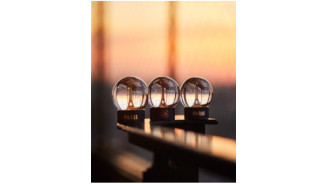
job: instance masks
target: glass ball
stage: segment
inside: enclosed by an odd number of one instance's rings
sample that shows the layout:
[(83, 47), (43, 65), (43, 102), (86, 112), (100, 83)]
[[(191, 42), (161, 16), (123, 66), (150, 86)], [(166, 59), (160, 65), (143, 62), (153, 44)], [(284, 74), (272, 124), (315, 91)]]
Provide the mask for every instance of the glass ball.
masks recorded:
[(212, 99), (213, 89), (211, 85), (206, 79), (198, 77), (193, 77), (188, 79), (183, 83), (183, 84), (181, 88), (181, 101), (185, 108), (186, 107), (208, 107)]
[(145, 82), (143, 80), (136, 77), (125, 77), (117, 82), (113, 88), (112, 94), (113, 98), (114, 104), (118, 110), (133, 110), (144, 109), (147, 103), (148, 94), (147, 91), (147, 86)]
[(178, 84), (177, 83), (174, 79), (167, 77), (158, 77), (153, 80), (149, 85), (148, 89), (149, 97), (149, 104), (151, 107), (170, 108), (175, 107), (178, 102), (180, 93)]

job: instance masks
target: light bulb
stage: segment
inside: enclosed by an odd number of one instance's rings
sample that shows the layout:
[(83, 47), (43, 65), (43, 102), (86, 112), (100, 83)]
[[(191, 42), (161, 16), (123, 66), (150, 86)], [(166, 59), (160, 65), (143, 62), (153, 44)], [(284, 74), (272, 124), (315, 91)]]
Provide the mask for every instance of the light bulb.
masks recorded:
[(118, 121), (121, 122), (131, 122), (141, 120), (145, 119), (144, 118), (144, 110), (147, 103), (148, 94), (147, 90), (147, 86), (145, 82), (143, 80), (136, 77), (125, 77), (117, 82), (114, 87), (112, 93), (114, 104), (118, 110)]
[(168, 121), (170, 120), (174, 120), (175, 112), (175, 107), (178, 102), (180, 93), (178, 84), (177, 83), (174, 79), (167, 77), (159, 77), (157, 78), (156, 78), (150, 83), (148, 87), (149, 99), (149, 105), (151, 106), (150, 111), (150, 117), (151, 121), (160, 121), (164, 120)]
[(183, 83), (183, 84), (181, 88), (181, 101), (185, 108), (185, 118), (186, 120), (207, 119), (209, 115), (208, 110), (209, 105), (212, 99), (213, 89), (211, 85), (206, 79), (198, 77), (193, 77), (188, 79)]

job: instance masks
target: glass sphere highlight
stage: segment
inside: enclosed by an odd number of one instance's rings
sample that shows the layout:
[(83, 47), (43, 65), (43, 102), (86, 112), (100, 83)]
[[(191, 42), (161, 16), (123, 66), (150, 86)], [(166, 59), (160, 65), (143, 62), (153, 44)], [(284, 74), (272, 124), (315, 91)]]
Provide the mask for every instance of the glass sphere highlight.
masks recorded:
[(147, 103), (148, 94), (147, 91), (147, 86), (145, 82), (143, 80), (136, 77), (125, 77), (117, 82), (113, 89), (112, 93), (114, 104), (118, 110), (137, 110), (144, 109)]
[(171, 108), (175, 107), (178, 102), (180, 93), (178, 84), (177, 83), (174, 79), (167, 77), (158, 77), (153, 80), (149, 85), (148, 89), (149, 97), (149, 104), (151, 107), (166, 108)]
[(181, 101), (185, 108), (186, 107), (208, 107), (212, 99), (213, 89), (211, 85), (206, 79), (198, 77), (193, 77), (188, 79), (183, 83), (183, 84), (181, 88)]

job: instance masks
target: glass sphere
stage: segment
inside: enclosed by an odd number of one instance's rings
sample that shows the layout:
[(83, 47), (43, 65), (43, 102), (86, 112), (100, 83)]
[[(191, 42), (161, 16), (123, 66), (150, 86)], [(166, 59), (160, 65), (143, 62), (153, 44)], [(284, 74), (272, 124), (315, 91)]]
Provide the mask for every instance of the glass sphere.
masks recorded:
[(180, 93), (179, 88), (179, 87), (176, 81), (171, 78), (167, 77), (158, 77), (153, 80), (149, 85), (148, 89), (149, 97), (149, 103), (151, 107), (170, 108), (175, 107), (178, 102)]
[(183, 84), (181, 88), (181, 101), (185, 108), (186, 107), (208, 107), (212, 99), (213, 89), (210, 83), (205, 79), (198, 77), (193, 77), (188, 79), (183, 83)]
[(147, 86), (145, 82), (143, 80), (136, 77), (125, 77), (117, 82), (114, 87), (112, 93), (114, 104), (118, 110), (131, 110), (144, 109), (147, 103), (147, 99), (148, 95), (147, 90)]

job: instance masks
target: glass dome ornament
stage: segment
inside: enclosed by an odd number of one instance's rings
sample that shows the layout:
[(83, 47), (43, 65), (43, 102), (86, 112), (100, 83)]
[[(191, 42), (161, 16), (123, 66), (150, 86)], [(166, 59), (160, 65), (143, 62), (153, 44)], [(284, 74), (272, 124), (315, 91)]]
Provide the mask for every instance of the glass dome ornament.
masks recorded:
[(143, 121), (145, 117), (145, 107), (147, 104), (147, 100), (148, 96), (147, 87), (146, 83), (141, 79), (136, 77), (125, 77), (117, 82), (113, 88), (112, 94), (113, 98), (113, 102), (117, 109), (117, 117), (119, 123), (128, 123), (140, 121)]
[(180, 99), (185, 108), (184, 109), (185, 119), (188, 120), (201, 120), (208, 119), (209, 117), (209, 105), (212, 99), (213, 91), (213, 89), (211, 85), (206, 79), (198, 77), (194, 77), (187, 79), (183, 84), (181, 88), (181, 99)]
[(153, 121), (169, 121), (174, 120), (175, 114), (175, 107), (179, 100), (180, 91), (177, 82), (173, 79), (169, 77), (159, 77), (157, 78), (156, 78), (149, 84), (148, 89), (149, 96), (150, 114), (150, 120)]

